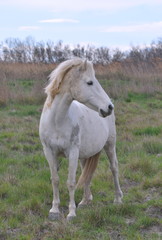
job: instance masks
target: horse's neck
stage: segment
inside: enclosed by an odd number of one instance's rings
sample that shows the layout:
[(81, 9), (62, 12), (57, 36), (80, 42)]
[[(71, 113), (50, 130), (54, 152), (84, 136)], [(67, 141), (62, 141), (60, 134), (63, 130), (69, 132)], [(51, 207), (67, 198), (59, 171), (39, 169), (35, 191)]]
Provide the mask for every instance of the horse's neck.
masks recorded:
[(66, 119), (67, 113), (69, 109), (70, 105), (71, 104), (73, 100), (70, 94), (69, 93), (66, 93), (62, 94), (58, 94), (56, 95), (51, 107), (52, 115), (52, 119), (53, 117), (54, 123), (59, 127), (60, 125), (61, 127), (63, 123)]

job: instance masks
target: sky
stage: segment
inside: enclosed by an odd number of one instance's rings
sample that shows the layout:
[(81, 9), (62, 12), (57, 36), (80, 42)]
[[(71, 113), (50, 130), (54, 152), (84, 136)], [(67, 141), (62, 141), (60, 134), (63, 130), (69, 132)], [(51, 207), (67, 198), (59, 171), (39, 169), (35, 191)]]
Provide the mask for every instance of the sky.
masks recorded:
[(0, 42), (4, 41), (8, 38), (18, 38), (22, 40), (29, 36), (33, 37), (36, 42), (45, 41), (43, 42), (51, 41), (55, 43), (61, 40), (64, 44), (68, 44), (71, 46), (76, 46), (77, 44), (84, 45), (90, 44), (96, 47), (102, 47), (117, 48), (125, 50), (132, 46), (146, 46), (162, 37), (162, 0), (0, 0)]

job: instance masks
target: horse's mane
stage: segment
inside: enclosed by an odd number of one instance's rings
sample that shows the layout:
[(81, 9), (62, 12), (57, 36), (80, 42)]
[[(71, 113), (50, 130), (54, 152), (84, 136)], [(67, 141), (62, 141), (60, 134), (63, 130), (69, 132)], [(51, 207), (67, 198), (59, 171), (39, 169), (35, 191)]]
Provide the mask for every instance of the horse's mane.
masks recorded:
[(56, 95), (57, 94), (60, 92), (60, 88), (64, 78), (67, 73), (74, 67), (82, 64), (83, 62), (83, 60), (79, 58), (73, 58), (75, 59), (68, 60), (58, 65), (58, 67), (53, 71), (52, 72), (49, 76), (49, 83), (45, 89), (45, 93), (47, 94), (47, 98), (46, 102), (47, 106), (50, 106), (52, 102)]

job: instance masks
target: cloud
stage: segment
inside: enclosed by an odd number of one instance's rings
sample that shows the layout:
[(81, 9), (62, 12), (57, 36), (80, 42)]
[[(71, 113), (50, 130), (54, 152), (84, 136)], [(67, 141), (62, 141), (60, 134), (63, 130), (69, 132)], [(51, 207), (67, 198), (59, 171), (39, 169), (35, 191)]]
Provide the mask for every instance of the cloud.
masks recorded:
[(112, 32), (116, 33), (123, 32), (150, 32), (159, 30), (161, 33), (162, 25), (162, 21), (158, 22), (156, 22), (140, 24), (136, 25), (119, 26), (113, 26), (107, 27), (101, 30), (103, 32)]
[(57, 19), (53, 19), (41, 20), (38, 22), (43, 23), (79, 23), (79, 21), (75, 19), (67, 19), (59, 18)]
[(37, 26), (21, 26), (17, 29), (20, 31), (27, 31), (34, 30), (38, 30), (41, 28)]

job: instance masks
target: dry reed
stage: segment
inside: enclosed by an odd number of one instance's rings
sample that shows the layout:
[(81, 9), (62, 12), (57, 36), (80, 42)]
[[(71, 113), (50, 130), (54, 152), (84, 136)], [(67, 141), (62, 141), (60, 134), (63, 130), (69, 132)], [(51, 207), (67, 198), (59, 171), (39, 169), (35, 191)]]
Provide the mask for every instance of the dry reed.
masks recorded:
[[(155, 66), (151, 64), (141, 63), (136, 64), (131, 62), (126, 61), (119, 63), (112, 63), (106, 66), (100, 65), (95, 65), (96, 76), (100, 81), (104, 88), (109, 94), (113, 98), (126, 97), (130, 93), (142, 93), (152, 95), (162, 91), (162, 65), (159, 61)], [(44, 95), (43, 90), (47, 82), (47, 78), (50, 73), (56, 66), (56, 64), (52, 64), (16, 63), (6, 63), (0, 62), (0, 69), (1, 72), (0, 77), (0, 105), (4, 106), (11, 102), (26, 103), (38, 103), (44, 101)]]

